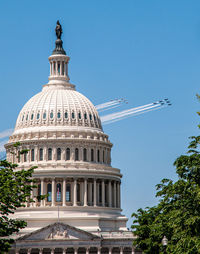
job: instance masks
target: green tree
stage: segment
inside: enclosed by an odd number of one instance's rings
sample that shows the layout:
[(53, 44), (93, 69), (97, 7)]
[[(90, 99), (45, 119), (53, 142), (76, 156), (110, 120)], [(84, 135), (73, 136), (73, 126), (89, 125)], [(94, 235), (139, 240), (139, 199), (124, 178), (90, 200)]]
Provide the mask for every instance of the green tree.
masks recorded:
[[(31, 194), (31, 191), (35, 188), (34, 181), (32, 177), (33, 172), (36, 167), (33, 167), (27, 170), (20, 170), (17, 164), (13, 164), (5, 160), (0, 161), (0, 216), (1, 214), (0, 221), (0, 253), (8, 252), (11, 245), (14, 241), (12, 238), (12, 234), (19, 232), (20, 229), (26, 227), (26, 222), (21, 220), (13, 219), (9, 218), (9, 215), (14, 213), (17, 208), (24, 207), (24, 203), (28, 201), (29, 202), (35, 202), (30, 198)], [(20, 155), (28, 152), (28, 150), (20, 150), (20, 144), (16, 143), (13, 147), (13, 152), (16, 156), (20, 156)], [(44, 196), (40, 197), (44, 199)]]
[[(167, 252), (165, 253), (188, 254), (193, 254), (200, 253), (200, 152), (199, 148), (200, 140), (200, 136), (192, 136), (188, 147), (188, 151), (186, 155), (182, 155), (175, 160), (174, 164), (178, 178), (177, 182), (169, 179), (164, 179), (156, 186), (157, 190), (156, 196), (160, 199), (156, 206), (138, 210), (137, 213), (133, 213), (134, 220), (132, 226), (133, 232), (137, 237), (133, 244), (144, 251), (144, 253), (154, 254)], [(165, 235), (169, 241), (165, 250), (162, 244), (162, 240)]]

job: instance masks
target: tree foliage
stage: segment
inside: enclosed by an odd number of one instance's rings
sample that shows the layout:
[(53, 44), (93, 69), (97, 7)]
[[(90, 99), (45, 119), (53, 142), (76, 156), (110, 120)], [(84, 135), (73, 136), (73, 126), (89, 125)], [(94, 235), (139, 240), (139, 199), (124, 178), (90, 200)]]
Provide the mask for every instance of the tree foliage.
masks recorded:
[[(17, 208), (24, 207), (24, 203), (28, 201), (31, 202), (35, 202), (30, 198), (32, 189), (36, 187), (34, 184), (30, 184), (35, 181), (31, 178), (35, 167), (33, 167), (27, 170), (20, 170), (17, 168), (17, 164), (12, 164), (5, 160), (0, 161), (0, 216), (1, 214), (0, 221), (0, 249), (1, 253), (7, 252), (14, 240), (12, 239), (11, 235), (18, 232), (23, 228), (27, 226), (25, 221), (9, 218), (9, 215), (13, 214)], [(19, 144), (15, 144), (14, 149), (15, 151), (18, 150)], [(28, 152), (24, 150), (19, 152), (21, 154)]]
[(146, 253), (153, 254), (160, 253), (164, 253), (164, 247), (162, 244), (163, 237), (166, 236), (168, 240), (166, 251), (167, 253), (186, 254), (193, 254), (200, 253), (200, 152), (199, 148), (200, 140), (200, 136), (191, 136), (188, 151), (186, 155), (182, 155), (175, 160), (174, 164), (178, 178), (177, 182), (169, 179), (164, 179), (156, 186), (157, 190), (156, 196), (160, 199), (157, 205), (153, 207), (148, 207), (145, 209), (140, 209), (132, 215), (134, 219), (132, 227), (133, 231), (137, 238), (134, 242), (134, 245), (141, 249)]

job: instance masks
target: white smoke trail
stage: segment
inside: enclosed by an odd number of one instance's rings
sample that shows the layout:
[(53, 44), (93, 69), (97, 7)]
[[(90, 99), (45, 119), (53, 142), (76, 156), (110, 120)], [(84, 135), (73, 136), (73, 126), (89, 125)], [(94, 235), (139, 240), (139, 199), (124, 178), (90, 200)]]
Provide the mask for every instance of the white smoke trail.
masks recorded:
[(140, 115), (151, 111), (157, 110), (161, 108), (165, 107), (167, 106), (160, 106), (158, 107), (152, 108), (143, 110), (139, 112), (137, 112), (127, 115), (125, 115), (121, 117), (114, 119), (103, 122), (104, 124), (105, 125), (119, 121), (125, 119), (129, 117)]
[(96, 108), (99, 112), (111, 109), (113, 106), (120, 105), (122, 103), (127, 103), (127, 102), (126, 100), (122, 98), (123, 99), (117, 99), (101, 104), (95, 106)]
[(102, 123), (112, 120), (126, 116), (131, 115), (137, 112), (143, 111), (148, 109), (160, 107), (163, 106), (159, 103), (155, 104), (156, 103), (152, 103), (150, 104), (146, 104), (146, 105), (133, 108), (119, 112), (106, 115), (101, 117), (101, 119)]
[(12, 135), (13, 131), (13, 129), (9, 129), (5, 130), (1, 132), (0, 133), (0, 139), (7, 137), (11, 135)]

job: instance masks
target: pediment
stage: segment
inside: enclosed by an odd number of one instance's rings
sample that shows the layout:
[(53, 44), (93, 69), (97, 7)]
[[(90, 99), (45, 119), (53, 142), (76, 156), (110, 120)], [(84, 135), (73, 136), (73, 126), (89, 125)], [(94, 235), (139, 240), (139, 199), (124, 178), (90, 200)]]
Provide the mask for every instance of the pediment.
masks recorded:
[(101, 238), (93, 234), (77, 228), (63, 223), (54, 223), (33, 232), (17, 239), (17, 241), (32, 241), (51, 240), (61, 240), (59, 241), (66, 240), (64, 241), (71, 240), (80, 240), (78, 241), (84, 240), (82, 241), (89, 240), (98, 240)]

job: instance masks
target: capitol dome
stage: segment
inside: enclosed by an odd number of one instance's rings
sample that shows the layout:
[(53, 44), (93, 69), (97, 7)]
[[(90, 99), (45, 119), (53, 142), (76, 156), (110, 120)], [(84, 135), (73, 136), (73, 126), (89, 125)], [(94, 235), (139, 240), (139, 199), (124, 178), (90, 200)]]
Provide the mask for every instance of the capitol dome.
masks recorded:
[(94, 128), (101, 129), (101, 122), (97, 111), (94, 105), (84, 96), (75, 90), (75, 88), (71, 88), (66, 85), (55, 84), (53, 85), (45, 85), (42, 91), (31, 98), (24, 106), (19, 114), (16, 125), (14, 134), (18, 134), (22, 133), (26, 128), (26, 132), (32, 131), (39, 131), (45, 128), (50, 130), (60, 128), (64, 129), (76, 127)]
[[(83, 254), (112, 254), (111, 247), (113, 245), (113, 254), (129, 254), (133, 253), (132, 244), (133, 234), (127, 231), (126, 223), (127, 219), (121, 212), (121, 181), (122, 175), (119, 169), (111, 166), (111, 153), (112, 145), (107, 134), (103, 132), (99, 115), (94, 105), (83, 95), (75, 90), (75, 86), (69, 82), (68, 69), (69, 58), (62, 47), (62, 40), (57, 38), (56, 47), (49, 59), (50, 65), (50, 71), (49, 82), (43, 86), (42, 91), (31, 98), (24, 106), (18, 116), (14, 132), (5, 146), (7, 154), (7, 160), (18, 165), (18, 168), (26, 170), (36, 166), (32, 175), (35, 188), (32, 189), (30, 198), (25, 202), (23, 207), (17, 209), (11, 218), (27, 221), (27, 227), (21, 230), (16, 241), (11, 253), (48, 254), (52, 253), (57, 254), (64, 253)], [(61, 25), (57, 22), (59, 29), (61, 38)], [(39, 198), (41, 194), (45, 199)], [(74, 251), (68, 252), (72, 247)], [(17, 142), (19, 146), (13, 146)], [(17, 247), (18, 252), (14, 252)], [(80, 245), (80, 251), (77, 250)]]

